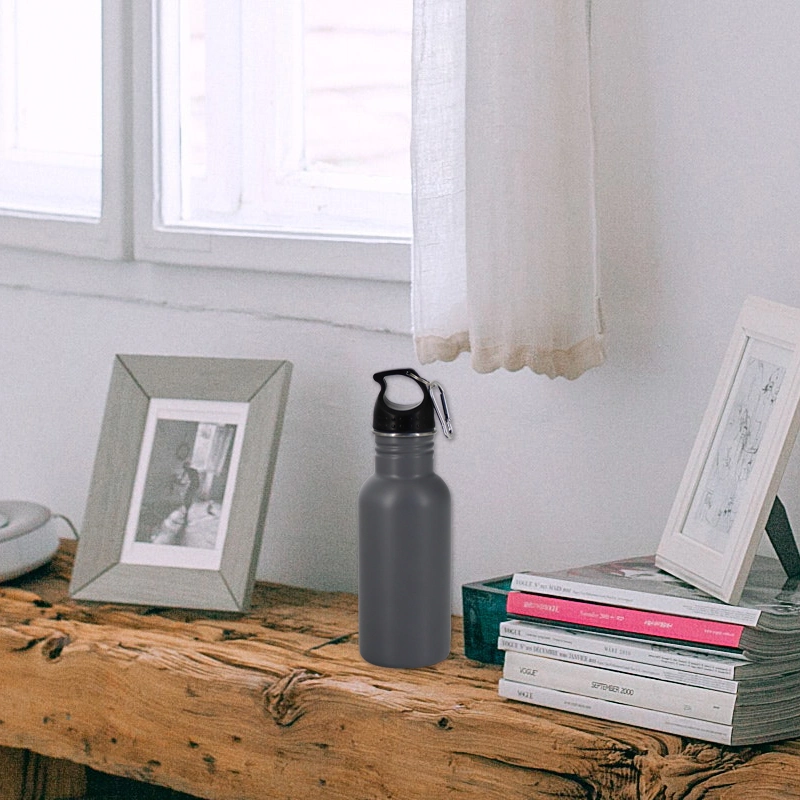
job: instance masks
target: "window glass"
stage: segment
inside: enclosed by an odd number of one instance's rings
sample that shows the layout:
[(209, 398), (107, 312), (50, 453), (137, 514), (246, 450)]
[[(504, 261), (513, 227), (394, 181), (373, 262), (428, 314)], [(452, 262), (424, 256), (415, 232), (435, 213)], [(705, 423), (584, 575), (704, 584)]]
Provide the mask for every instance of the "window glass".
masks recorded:
[(0, 207), (6, 210), (81, 217), (99, 218), (101, 207), (102, 94), (101, 0), (0, 0)]
[(314, 172), (332, 172), (363, 176), (393, 178), (405, 185), (409, 180), (411, 3), (404, 0), (377, 3), (372, 0), (304, 0), (304, 109), (305, 169)]
[(410, 98), (411, 0), (386, 0), (378, 4), (364, 0), (161, 0), (157, 32), (158, 101), (156, 134), (161, 205), (157, 226), (354, 235), (407, 236), (410, 231)]

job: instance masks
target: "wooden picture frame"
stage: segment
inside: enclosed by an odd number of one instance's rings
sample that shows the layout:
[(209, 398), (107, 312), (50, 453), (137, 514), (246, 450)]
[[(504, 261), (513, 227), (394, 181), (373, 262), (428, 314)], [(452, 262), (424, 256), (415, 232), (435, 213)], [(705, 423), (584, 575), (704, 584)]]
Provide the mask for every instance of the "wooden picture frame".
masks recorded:
[(657, 551), (656, 565), (727, 603), (737, 603), (761, 539), (800, 424), (800, 310), (752, 296), (747, 298), (741, 311)]
[(248, 608), (257, 564), (292, 369), (289, 361), (126, 355), (118, 355), (115, 359), (88, 499), (69, 591), (74, 599), (242, 612)]

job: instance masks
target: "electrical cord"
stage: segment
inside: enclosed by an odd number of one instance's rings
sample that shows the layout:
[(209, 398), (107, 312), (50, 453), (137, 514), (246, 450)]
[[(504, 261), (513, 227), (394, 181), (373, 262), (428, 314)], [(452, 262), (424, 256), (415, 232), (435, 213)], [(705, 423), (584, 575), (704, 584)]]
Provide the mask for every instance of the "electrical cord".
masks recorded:
[(52, 514), (50, 518), (56, 519), (60, 519), (64, 521), (68, 526), (72, 532), (75, 540), (79, 540), (80, 538), (79, 534), (75, 526), (69, 518), (64, 515), (60, 514)]

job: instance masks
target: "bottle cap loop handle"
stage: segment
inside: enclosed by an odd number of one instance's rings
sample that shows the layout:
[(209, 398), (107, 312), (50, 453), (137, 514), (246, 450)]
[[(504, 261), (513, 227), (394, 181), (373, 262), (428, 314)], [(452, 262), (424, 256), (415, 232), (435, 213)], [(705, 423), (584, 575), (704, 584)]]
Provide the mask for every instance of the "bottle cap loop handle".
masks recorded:
[[(376, 406), (374, 421), (374, 430), (392, 432), (396, 430), (407, 433), (422, 430), (433, 431), (435, 427), (433, 416), (430, 412), (431, 406), (447, 440), (452, 438), (454, 431), (451, 417), (443, 388), (437, 381), (428, 381), (411, 368), (384, 371), (374, 374), (373, 379), (381, 385), (381, 389)], [(390, 376), (404, 376), (410, 378), (420, 384), (428, 395), (419, 406), (397, 407), (383, 400), (386, 390), (386, 378)], [(438, 403), (436, 395), (438, 391)]]

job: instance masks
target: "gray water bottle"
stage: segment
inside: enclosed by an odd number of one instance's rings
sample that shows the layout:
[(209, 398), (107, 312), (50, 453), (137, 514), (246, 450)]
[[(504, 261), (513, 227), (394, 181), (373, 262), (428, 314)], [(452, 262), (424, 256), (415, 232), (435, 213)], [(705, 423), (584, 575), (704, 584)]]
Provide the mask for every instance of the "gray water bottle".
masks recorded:
[[(361, 657), (375, 665), (400, 668), (425, 667), (446, 659), (450, 650), (451, 499), (447, 484), (433, 471), (435, 420), (437, 416), (447, 439), (452, 435), (452, 427), (442, 387), (419, 376), (412, 368), (377, 372), (373, 377), (381, 386), (374, 408), (375, 474), (364, 483), (359, 495), (359, 642)], [(418, 405), (400, 405), (386, 398), (386, 378), (395, 374), (411, 378), (423, 387), (424, 397)], [(442, 408), (441, 413), (433, 398), (437, 389)]]

